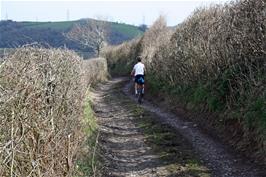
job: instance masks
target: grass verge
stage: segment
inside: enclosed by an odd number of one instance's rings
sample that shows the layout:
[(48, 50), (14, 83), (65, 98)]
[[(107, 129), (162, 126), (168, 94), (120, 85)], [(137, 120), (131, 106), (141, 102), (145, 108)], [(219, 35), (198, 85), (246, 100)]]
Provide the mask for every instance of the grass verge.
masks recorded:
[(92, 111), (91, 101), (89, 96), (87, 96), (86, 101), (84, 107), (84, 129), (86, 136), (86, 140), (84, 143), (82, 151), (79, 155), (75, 168), (75, 176), (77, 177), (90, 176), (97, 176), (98, 170), (99, 165), (100, 167), (100, 162), (99, 157), (97, 153), (98, 135), (99, 135), (98, 130), (97, 122), (96, 121), (93, 110)]
[(152, 114), (139, 107), (135, 107), (135, 116), (137, 117), (136, 122), (138, 126), (142, 129), (144, 134), (146, 138), (146, 142), (152, 146), (154, 150), (160, 157), (162, 161), (167, 162), (167, 170), (174, 176), (194, 176), (207, 177), (211, 176), (209, 169), (202, 164), (197, 156), (193, 151), (192, 146), (177, 132), (171, 129), (168, 125), (162, 124), (156, 120)]

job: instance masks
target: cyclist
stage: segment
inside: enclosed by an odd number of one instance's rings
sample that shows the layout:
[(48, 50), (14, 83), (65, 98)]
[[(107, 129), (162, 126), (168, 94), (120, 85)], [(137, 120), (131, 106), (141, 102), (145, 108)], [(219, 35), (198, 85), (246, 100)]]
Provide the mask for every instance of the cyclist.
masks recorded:
[(138, 92), (138, 85), (142, 87), (142, 93), (140, 94), (144, 95), (144, 79), (145, 67), (143, 63), (141, 61), (141, 57), (139, 56), (135, 59), (137, 59), (138, 63), (134, 65), (132, 72), (131, 71), (131, 76), (134, 76), (135, 80), (134, 79), (135, 83), (135, 93), (137, 96)]

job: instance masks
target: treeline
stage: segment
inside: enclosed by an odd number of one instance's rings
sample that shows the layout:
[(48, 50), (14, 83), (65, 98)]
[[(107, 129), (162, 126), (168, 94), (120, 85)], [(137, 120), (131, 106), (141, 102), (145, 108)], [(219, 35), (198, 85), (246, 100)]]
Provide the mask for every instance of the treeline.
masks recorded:
[(153, 94), (162, 95), (175, 105), (182, 105), (185, 109), (213, 116), (196, 116), (195, 118), (207, 125), (215, 129), (218, 136), (226, 136), (227, 141), (231, 143), (236, 149), (247, 152), (248, 155), (255, 156), (262, 162), (266, 164), (266, 74), (266, 4), (264, 0), (241, 0), (243, 1), (232, 2), (225, 5), (216, 5), (206, 8), (199, 8), (189, 17), (182, 23), (177, 26), (175, 30), (168, 28), (163, 17), (160, 17), (144, 35), (142, 38), (117, 46), (111, 46), (105, 49), (104, 55), (107, 59), (111, 73), (116, 74), (128, 74), (134, 63), (136, 56), (142, 56), (147, 68), (147, 84)]
[(84, 50), (82, 46), (67, 39), (65, 37), (62, 33), (66, 31), (64, 30), (57, 30), (50, 28), (37, 28), (27, 27), (24, 23), (11, 21), (1, 21), (0, 24), (0, 48), (14, 48), (28, 44), (30, 44), (36, 42), (40, 43), (44, 45), (48, 45), (51, 47), (61, 47), (65, 46), (71, 49), (80, 50)]
[[(73, 21), (59, 22), (17, 22), (8, 20), (6, 21), (0, 21), (0, 48), (14, 48), (29, 44), (36, 42), (47, 46), (56, 48), (61, 47), (66, 47), (73, 50), (84, 52), (93, 53), (93, 50), (85, 47), (76, 42), (67, 39), (64, 33), (66, 33), (76, 24), (82, 24), (84, 20)], [(143, 33), (141, 28), (135, 26), (117, 23), (107, 22), (110, 28), (109, 31), (110, 32), (107, 39), (107, 42), (112, 45), (120, 44), (125, 41), (130, 40), (136, 36)], [(94, 22), (98, 21), (91, 19), (87, 19)]]
[(105, 59), (95, 59), (84, 61), (76, 54), (71, 51), (59, 49), (46, 49), (38, 47), (24, 47), (18, 49), (6, 56), (0, 66), (0, 176), (71, 176), (75, 173), (76, 167), (77, 153), (83, 145), (86, 139), (85, 130), (89, 127), (84, 119), (84, 102), (88, 86), (96, 82), (106, 79), (107, 73), (107, 65)]

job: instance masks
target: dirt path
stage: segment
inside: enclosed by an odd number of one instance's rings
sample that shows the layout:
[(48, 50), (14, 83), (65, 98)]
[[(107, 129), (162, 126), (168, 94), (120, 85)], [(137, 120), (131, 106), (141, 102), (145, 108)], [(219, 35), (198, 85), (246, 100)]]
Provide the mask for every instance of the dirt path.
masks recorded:
[(200, 132), (191, 122), (185, 122), (170, 113), (164, 112), (148, 103), (145, 103), (141, 106), (137, 105), (133, 98), (129, 93), (129, 84), (125, 87), (125, 79), (121, 78), (117, 78), (98, 86), (92, 94), (94, 108), (100, 129), (100, 140), (99, 142), (103, 156), (104, 168), (102, 176), (169, 176), (196, 176), (243, 177), (254, 177), (259, 176), (263, 177), (263, 172), (260, 173), (249, 164), (242, 164), (241, 159), (235, 158), (225, 151), (225, 148)]

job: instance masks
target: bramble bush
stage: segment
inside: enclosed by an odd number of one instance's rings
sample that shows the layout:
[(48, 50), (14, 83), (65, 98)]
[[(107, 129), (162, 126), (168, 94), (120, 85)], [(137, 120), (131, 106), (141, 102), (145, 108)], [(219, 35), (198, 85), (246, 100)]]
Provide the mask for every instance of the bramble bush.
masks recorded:
[(83, 61), (78, 55), (71, 51), (60, 49), (48, 49), (36, 47), (24, 47), (16, 49), (12, 54), (5, 56), (3, 61), (0, 66), (0, 176), (71, 176), (75, 167), (76, 155), (79, 149), (86, 138), (83, 131), (85, 125), (83, 124), (84, 104), (85, 97), (88, 86), (97, 80), (102, 80), (107, 71), (106, 63), (104, 59), (88, 61)]
[[(105, 53), (108, 63), (116, 63), (112, 65), (121, 66), (131, 69), (137, 55), (142, 56), (147, 68), (147, 81), (152, 92), (164, 93), (177, 102), (181, 101), (185, 105), (190, 105), (187, 108), (202, 112), (217, 113), (219, 116), (213, 121), (223, 126), (224, 131), (231, 132), (232, 138), (237, 137), (234, 141), (234, 145), (241, 150), (252, 151), (252, 154), (257, 156), (263, 163), (266, 163), (266, 93), (265, 85), (266, 81), (266, 36), (266, 4), (264, 0), (242, 0), (221, 5), (215, 5), (198, 9), (182, 23), (176, 26), (174, 32), (172, 32), (173, 28), (167, 27), (164, 19), (161, 17), (146, 31), (143, 37), (136, 42), (132, 42), (132, 47), (124, 44), (111, 48)], [(118, 47), (123, 53), (123, 57), (119, 57), (122, 53), (117, 51)], [(124, 50), (125, 45), (127, 49)], [(129, 72), (129, 70), (123, 72)]]

